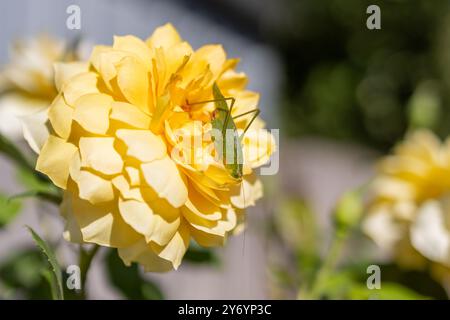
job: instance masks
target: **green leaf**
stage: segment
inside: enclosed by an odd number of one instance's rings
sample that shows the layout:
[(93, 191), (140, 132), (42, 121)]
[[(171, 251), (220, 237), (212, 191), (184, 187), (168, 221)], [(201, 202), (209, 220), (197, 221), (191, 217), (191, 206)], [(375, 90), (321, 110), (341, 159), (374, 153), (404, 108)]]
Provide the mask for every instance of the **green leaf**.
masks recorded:
[[(360, 284), (355, 282), (351, 273), (347, 271), (340, 271), (342, 272), (337, 271), (328, 278), (323, 285), (322, 291), (324, 295), (327, 299), (348, 299), (349, 293), (353, 286), (357, 285), (359, 286)], [(367, 299), (367, 297), (366, 297), (362, 299)]]
[(0, 265), (0, 281), (4, 290), (0, 290), (0, 298), (17, 299), (17, 298), (36, 299), (45, 299), (49, 298), (51, 293), (48, 285), (39, 270), (47, 269), (47, 263), (42, 259), (42, 255), (36, 247), (22, 251), (13, 251), (10, 256), (7, 256)]
[(26, 187), (28, 191), (22, 193), (14, 196), (11, 198), (37, 197), (43, 200), (56, 204), (60, 204), (62, 201), (62, 197), (61, 190), (54, 185), (50, 180), (39, 174), (35, 171), (31, 171), (20, 168), (17, 175), (19, 181)]
[(375, 300), (417, 300), (428, 299), (430, 298), (417, 292), (397, 282), (383, 281), (382, 280), (380, 289), (368, 289), (366, 282), (366, 278), (367, 274), (364, 271), (364, 278), (357, 277), (362, 270), (366, 271), (364, 266), (363, 268), (359, 268), (359, 272), (352, 268), (348, 268), (341, 271), (337, 271), (327, 279), (323, 289), (324, 297), (328, 299), (341, 299), (364, 300), (372, 299)]
[(51, 291), (52, 299), (55, 300), (61, 300), (63, 299), (59, 299), (58, 292), (58, 285), (56, 281), (54, 281), (54, 277), (52, 271), (51, 271), (48, 269), (42, 269), (41, 274), (42, 276), (47, 282), (50, 287)]
[(7, 156), (21, 167), (30, 171), (34, 171), (34, 167), (18, 148), (10, 141), (4, 136), (0, 133), (0, 152)]
[(289, 289), (294, 290), (298, 287), (298, 282), (294, 274), (290, 272), (284, 268), (275, 266), (270, 269), (270, 274), (273, 279), (280, 287)]
[(380, 289), (369, 290), (366, 286), (362, 285), (357, 285), (355, 284), (351, 287), (348, 298), (353, 299), (365, 299), (388, 300), (418, 300), (429, 299), (429, 298), (419, 294), (416, 292), (406, 287), (399, 284), (395, 283), (382, 282)]
[(141, 288), (141, 293), (143, 298), (149, 300), (160, 300), (164, 299), (164, 297), (160, 289), (155, 283), (148, 281), (142, 283)]
[(39, 273), (35, 271), (38, 270), (44, 265), (41, 255), (36, 249), (30, 250), (14, 253), (5, 260), (0, 267), (0, 280), (4, 283), (11, 287), (17, 288), (21, 287), (26, 288), (30, 288), (36, 285), (41, 279)]
[(156, 300), (164, 299), (164, 295), (156, 284), (147, 279), (144, 278), (139, 271), (137, 264), (133, 264), (129, 267), (125, 266), (122, 260), (118, 257), (117, 250), (110, 249), (106, 258), (108, 276), (111, 282), (126, 298), (136, 300), (141, 300), (145, 299)]
[(38, 175), (36, 171), (31, 171), (21, 168), (17, 171), (17, 179), (29, 190), (33, 190), (43, 192), (51, 193), (55, 193), (60, 190), (48, 179), (44, 179), (44, 176)]
[(64, 296), (62, 276), (62, 272), (60, 267), (57, 261), (53, 251), (50, 247), (32, 228), (27, 226), (28, 229), (37, 245), (42, 251), (50, 264), (52, 273), (51, 272), (51, 276), (46, 276), (51, 284), (52, 292), (55, 300), (63, 300)]
[(194, 264), (204, 264), (219, 265), (220, 261), (218, 257), (213, 250), (205, 248), (204, 248), (193, 242), (192, 241), (183, 259), (187, 262)]
[(21, 208), (21, 203), (18, 201), (9, 201), (8, 197), (4, 196), (5, 195), (0, 194), (0, 227), (2, 227), (11, 222), (17, 215), (20, 212)]
[[(423, 297), (428, 297), (434, 299), (449, 299), (446, 291), (440, 283), (433, 278), (428, 270), (417, 270), (405, 269), (394, 263), (385, 264), (381, 263), (376, 263), (380, 268), (382, 272), (381, 278), (383, 283), (394, 283), (399, 284), (417, 293)], [(368, 265), (373, 264), (374, 263), (363, 262), (361, 261), (356, 264), (346, 266), (347, 270), (351, 271), (355, 279), (360, 283), (365, 284), (368, 275), (365, 271)]]

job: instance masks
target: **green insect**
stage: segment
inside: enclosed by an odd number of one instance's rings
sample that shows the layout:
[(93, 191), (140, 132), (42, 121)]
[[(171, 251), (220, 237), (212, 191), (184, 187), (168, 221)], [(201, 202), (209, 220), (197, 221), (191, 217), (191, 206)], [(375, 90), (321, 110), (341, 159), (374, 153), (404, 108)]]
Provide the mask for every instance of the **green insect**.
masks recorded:
[[(192, 103), (187, 102), (188, 105), (202, 104), (210, 102), (215, 102), (215, 109), (212, 115), (212, 127), (220, 133), (220, 135), (214, 135), (214, 143), (215, 149), (218, 154), (219, 158), (230, 175), (241, 182), (243, 174), (243, 154), (241, 142), (246, 132), (256, 118), (259, 114), (260, 110), (256, 108), (233, 117), (231, 115), (235, 102), (235, 97), (224, 97), (216, 83), (213, 83), (213, 98), (215, 99)], [(234, 120), (238, 118), (253, 113), (253, 116), (241, 135), (238, 134), (237, 128)], [(231, 101), (230, 107), (228, 107), (227, 101)]]

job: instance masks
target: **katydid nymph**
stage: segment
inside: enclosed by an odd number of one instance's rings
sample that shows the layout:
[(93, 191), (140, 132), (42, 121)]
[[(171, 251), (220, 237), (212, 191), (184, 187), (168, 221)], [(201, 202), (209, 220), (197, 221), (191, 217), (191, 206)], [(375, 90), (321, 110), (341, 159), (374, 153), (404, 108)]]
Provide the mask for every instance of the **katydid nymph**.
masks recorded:
[[(243, 152), (241, 142), (246, 132), (256, 118), (259, 114), (260, 110), (256, 108), (233, 117), (232, 112), (236, 99), (233, 97), (224, 97), (217, 84), (214, 82), (212, 89), (214, 99), (192, 103), (187, 102), (188, 105), (202, 104), (211, 102), (215, 102), (215, 109), (212, 114), (212, 128), (221, 134), (214, 135), (214, 142), (215, 150), (227, 171), (234, 179), (241, 181), (243, 176)], [(254, 114), (246, 126), (241, 135), (238, 134), (237, 127), (234, 120), (249, 114)], [(228, 107), (227, 101), (230, 101), (230, 107)]]

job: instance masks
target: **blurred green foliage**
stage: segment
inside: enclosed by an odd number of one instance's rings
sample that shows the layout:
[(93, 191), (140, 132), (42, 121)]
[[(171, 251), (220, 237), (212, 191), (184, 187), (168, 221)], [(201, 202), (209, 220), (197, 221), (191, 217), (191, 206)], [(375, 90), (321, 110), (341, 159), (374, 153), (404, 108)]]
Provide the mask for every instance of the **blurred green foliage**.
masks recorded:
[[(416, 300), (429, 299), (429, 298), (416, 292), (413, 290), (401, 284), (394, 282), (383, 281), (380, 289), (369, 289), (364, 281), (358, 281), (353, 273), (348, 271), (334, 273), (332, 277), (330, 277), (323, 291), (324, 293), (324, 298), (336, 299), (377, 300)], [(364, 266), (359, 270), (364, 270)]]
[(9, 223), (17, 216), (21, 209), (21, 203), (18, 201), (11, 201), (6, 195), (0, 194), (0, 228), (3, 227)]
[[(280, 49), (285, 64), (286, 74), (284, 94), (285, 100), (283, 112), (285, 125), (290, 135), (317, 134), (340, 139), (352, 140), (382, 149), (388, 148), (403, 136), (408, 127), (430, 127), (443, 137), (450, 133), (450, 3), (445, 0), (385, 0), (381, 1), (351, 0), (285, 0), (288, 15), (274, 33), (274, 40)], [(381, 10), (381, 30), (366, 29), (367, 7), (372, 4), (378, 5)]]
[(129, 267), (125, 266), (123, 262), (119, 257), (116, 250), (110, 249), (106, 258), (106, 263), (108, 276), (111, 283), (117, 289), (128, 299), (141, 300), (159, 300), (164, 298), (163, 293), (156, 284), (149, 280), (144, 278), (140, 272), (137, 264), (133, 264)]
[(51, 294), (50, 287), (47, 281), (42, 275), (41, 271), (47, 268), (47, 263), (43, 258), (41, 254), (38, 250), (33, 248), (14, 253), (0, 265), (0, 282), (2, 289), (0, 292), (0, 299), (15, 299), (19, 298), (30, 299), (51, 299)]
[(362, 196), (361, 192), (357, 191), (348, 191), (343, 194), (340, 198), (336, 205), (334, 212), (334, 218), (335, 228), (339, 231), (343, 232), (347, 232), (356, 227), (359, 223), (363, 214), (364, 210), (364, 205), (362, 200)]
[(209, 248), (205, 248), (198, 245), (195, 241), (191, 241), (188, 249), (183, 259), (185, 262), (193, 264), (207, 264), (213, 266), (220, 266), (220, 260), (215, 251)]
[[(350, 214), (350, 225), (347, 216), (344, 221), (349, 231), (355, 230), (349, 240), (356, 240), (350, 251), (343, 255), (342, 259), (338, 259), (336, 268), (327, 273), (320, 286), (320, 294), (312, 298), (311, 291), (319, 274), (319, 270), (325, 262), (326, 256), (330, 254), (327, 250), (323, 251), (330, 239), (319, 235), (327, 234), (319, 226), (317, 219), (317, 214), (305, 201), (295, 198), (285, 198), (281, 203), (279, 209), (274, 217), (274, 231), (280, 243), (280, 252), (284, 252), (284, 257), (272, 262), (271, 269), (278, 298), (291, 298), (295, 297), (302, 299), (318, 298), (325, 299), (395, 299), (405, 300), (418, 299), (448, 299), (446, 291), (426, 270), (420, 271), (415, 271), (403, 269), (397, 265), (373, 261), (374, 257), (365, 253), (367, 248), (363, 240), (363, 235), (355, 228), (355, 218), (360, 214)], [(359, 212), (358, 192), (346, 192), (336, 208), (336, 212), (344, 210)], [(371, 274), (368, 270), (369, 265), (377, 265), (380, 269), (380, 277), (381, 285), (379, 289), (369, 289), (367, 283)], [(337, 232), (342, 226), (342, 221), (335, 225)], [(353, 242), (349, 241), (347, 245)]]
[(281, 204), (279, 212), (274, 216), (276, 229), (282, 240), (292, 251), (294, 263), (301, 276), (304, 280), (311, 279), (320, 264), (319, 247), (320, 239), (315, 214), (305, 201), (294, 199), (288, 199)]

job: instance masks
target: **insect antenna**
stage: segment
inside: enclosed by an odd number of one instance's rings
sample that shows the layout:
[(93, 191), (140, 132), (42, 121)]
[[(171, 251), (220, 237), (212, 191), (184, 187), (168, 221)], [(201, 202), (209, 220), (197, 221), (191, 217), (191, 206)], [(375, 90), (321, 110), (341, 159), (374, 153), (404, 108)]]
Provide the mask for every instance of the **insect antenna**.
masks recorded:
[[(247, 221), (247, 216), (248, 215), (244, 214), (244, 222), (243, 222), (245, 227), (244, 230), (243, 239), (242, 254), (243, 258), (245, 255), (245, 251), (246, 237), (247, 227), (246, 225)], [(242, 181), (242, 188), (244, 204), (244, 209), (246, 206), (245, 190), (244, 187), (245, 185)]]

